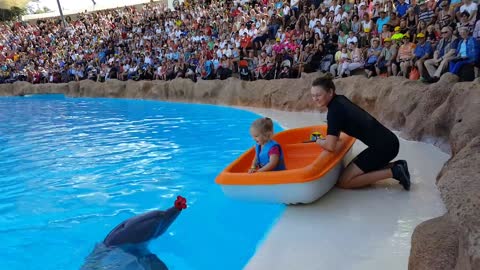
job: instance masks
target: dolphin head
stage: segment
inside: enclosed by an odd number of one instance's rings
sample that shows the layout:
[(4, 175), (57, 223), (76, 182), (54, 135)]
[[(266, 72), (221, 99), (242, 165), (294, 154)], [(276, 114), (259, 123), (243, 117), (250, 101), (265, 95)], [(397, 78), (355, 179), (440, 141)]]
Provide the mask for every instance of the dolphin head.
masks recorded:
[(134, 245), (138, 244), (147, 243), (151, 240), (156, 238), (163, 234), (176, 219), (182, 210), (186, 208), (186, 201), (183, 197), (178, 196), (174, 206), (165, 211), (155, 210), (139, 215), (133, 217), (124, 221), (115, 227), (106, 237), (103, 242), (107, 247), (125, 245), (130, 244)]

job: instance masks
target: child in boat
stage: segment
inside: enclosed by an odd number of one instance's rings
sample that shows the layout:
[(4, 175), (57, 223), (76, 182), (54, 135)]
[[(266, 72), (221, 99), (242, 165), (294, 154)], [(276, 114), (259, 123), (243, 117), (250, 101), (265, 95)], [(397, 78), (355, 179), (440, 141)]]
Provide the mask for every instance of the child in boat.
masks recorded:
[(261, 118), (254, 121), (250, 129), (251, 136), (253, 137), (256, 143), (255, 148), (256, 154), (248, 173), (271, 171), (285, 170), (284, 158), (282, 150), (280, 145), (275, 141), (270, 138), (273, 136), (273, 122), (270, 118), (266, 117), (265, 118)]

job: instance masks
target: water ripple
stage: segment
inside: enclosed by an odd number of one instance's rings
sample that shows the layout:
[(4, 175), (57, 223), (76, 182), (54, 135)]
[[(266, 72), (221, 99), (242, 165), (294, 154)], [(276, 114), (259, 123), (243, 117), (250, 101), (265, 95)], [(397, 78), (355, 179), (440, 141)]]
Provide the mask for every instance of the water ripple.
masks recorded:
[[(238, 117), (237, 112), (229, 109), (177, 104), (173, 105), (156, 102), (94, 99), (45, 98), (33, 96), (26, 98), (0, 98), (0, 241), (5, 249), (0, 249), (1, 265), (10, 269), (35, 269), (39, 267), (33, 263), (42, 261), (42, 269), (78, 269), (83, 259), (91, 250), (92, 245), (104, 237), (116, 224), (136, 214), (155, 209), (166, 209), (172, 206), (176, 196), (182, 195), (188, 198), (189, 211), (176, 224), (174, 237), (186, 237), (183, 241), (206, 242), (194, 237), (217, 237), (216, 243), (229, 239), (237, 243), (249, 239), (252, 247), (256, 246), (255, 241), (270, 221), (258, 222), (278, 213), (258, 206), (246, 209), (226, 199), (214, 182), (215, 176), (230, 160), (252, 144), (247, 128), (255, 116), (249, 114)], [(245, 246), (240, 244), (237, 250), (231, 251), (235, 258), (226, 253), (222, 269), (238, 269), (242, 268), (236, 261), (239, 254), (247, 254)], [(255, 222), (251, 224), (236, 221), (231, 213), (248, 213)], [(213, 269), (219, 265), (208, 265), (210, 261), (202, 261), (200, 269)], [(204, 233), (192, 237), (191, 230), (194, 226)], [(183, 256), (193, 256), (182, 253), (186, 248), (174, 252)], [(206, 254), (199, 253), (198, 257), (205, 260)], [(226, 235), (220, 231), (231, 231), (230, 235)], [(217, 219), (224, 220), (218, 224)]]

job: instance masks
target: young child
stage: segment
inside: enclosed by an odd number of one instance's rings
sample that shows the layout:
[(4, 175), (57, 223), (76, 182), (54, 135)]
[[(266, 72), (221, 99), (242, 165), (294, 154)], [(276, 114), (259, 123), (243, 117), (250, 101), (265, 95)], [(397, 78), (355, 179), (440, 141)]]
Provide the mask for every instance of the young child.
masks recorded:
[(273, 122), (270, 118), (266, 117), (258, 119), (252, 123), (250, 130), (251, 135), (254, 139), (256, 143), (255, 148), (256, 154), (251, 167), (248, 173), (271, 171), (285, 170), (285, 167), (283, 153), (281, 147), (278, 143), (271, 139), (273, 135)]

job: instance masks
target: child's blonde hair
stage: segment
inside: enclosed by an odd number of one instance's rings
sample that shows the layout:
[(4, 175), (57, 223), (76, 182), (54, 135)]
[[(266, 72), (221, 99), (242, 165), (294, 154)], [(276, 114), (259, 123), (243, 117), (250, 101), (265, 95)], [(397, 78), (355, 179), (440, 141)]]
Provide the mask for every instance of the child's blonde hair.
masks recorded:
[(252, 123), (252, 128), (256, 129), (257, 131), (263, 135), (267, 135), (269, 133), (273, 133), (273, 121), (269, 118), (267, 117), (263, 117), (265, 118), (260, 118), (256, 120)]

